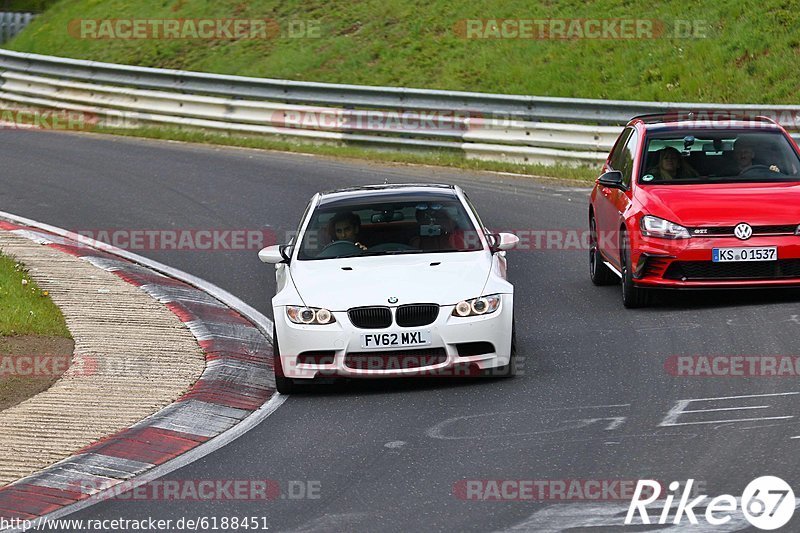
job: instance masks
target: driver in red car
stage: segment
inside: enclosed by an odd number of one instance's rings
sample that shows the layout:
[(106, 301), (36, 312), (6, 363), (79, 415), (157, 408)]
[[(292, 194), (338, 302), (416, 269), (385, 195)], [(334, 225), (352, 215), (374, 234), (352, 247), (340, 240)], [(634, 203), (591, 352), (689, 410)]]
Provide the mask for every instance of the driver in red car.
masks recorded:
[[(738, 166), (739, 174), (744, 173), (754, 165), (755, 150), (752, 142), (747, 139), (739, 139), (734, 146), (734, 159)], [(773, 164), (769, 166), (769, 170), (776, 172), (780, 172), (779, 166)]]
[(329, 223), (329, 233), (332, 241), (347, 241), (351, 242), (363, 250), (367, 250), (366, 246), (358, 241), (358, 237), (361, 223), (359, 216), (351, 212), (342, 212), (334, 216)]

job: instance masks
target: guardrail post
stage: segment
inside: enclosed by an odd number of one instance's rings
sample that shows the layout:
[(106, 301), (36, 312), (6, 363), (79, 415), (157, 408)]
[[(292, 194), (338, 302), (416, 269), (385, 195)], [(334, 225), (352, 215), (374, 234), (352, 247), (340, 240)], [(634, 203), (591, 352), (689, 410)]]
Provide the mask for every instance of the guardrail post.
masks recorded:
[(35, 17), (35, 15), (31, 13), (9, 12), (0, 12), (0, 44), (10, 40), (26, 27)]

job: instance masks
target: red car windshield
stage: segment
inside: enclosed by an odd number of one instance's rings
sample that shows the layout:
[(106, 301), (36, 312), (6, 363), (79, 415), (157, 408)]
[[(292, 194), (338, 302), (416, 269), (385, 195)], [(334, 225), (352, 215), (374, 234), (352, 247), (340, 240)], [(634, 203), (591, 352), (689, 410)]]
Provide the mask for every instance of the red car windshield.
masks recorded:
[(716, 132), (705, 130), (692, 131), (682, 130), (649, 135), (644, 154), (639, 183), (644, 185), (655, 184), (667, 184), (671, 185), (724, 182), (759, 182), (800, 181), (800, 159), (788, 140), (781, 132), (755, 132), (751, 130), (735, 132), (727, 131)]

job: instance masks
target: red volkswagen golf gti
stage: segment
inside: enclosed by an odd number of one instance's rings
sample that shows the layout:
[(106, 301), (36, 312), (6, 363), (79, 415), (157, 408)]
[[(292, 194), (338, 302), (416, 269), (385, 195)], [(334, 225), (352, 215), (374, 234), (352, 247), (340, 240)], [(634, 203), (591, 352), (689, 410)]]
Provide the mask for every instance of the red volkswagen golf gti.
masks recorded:
[(623, 304), (628, 308), (648, 305), (653, 288), (773, 287), (800, 284), (800, 149), (783, 128), (766, 117), (744, 120), (696, 120), (665, 115), (648, 115), (632, 118), (618, 138), (593, 189), (589, 209), (591, 279), (596, 286), (614, 283), (621, 279)]

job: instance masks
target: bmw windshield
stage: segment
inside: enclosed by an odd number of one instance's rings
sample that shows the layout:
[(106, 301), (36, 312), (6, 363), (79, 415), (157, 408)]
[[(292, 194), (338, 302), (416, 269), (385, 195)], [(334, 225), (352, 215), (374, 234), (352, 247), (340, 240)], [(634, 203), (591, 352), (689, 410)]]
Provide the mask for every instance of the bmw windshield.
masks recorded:
[(345, 257), (471, 251), (482, 250), (483, 246), (473, 223), (459, 199), (450, 195), (383, 195), (324, 202), (315, 210), (303, 235), (298, 256), (300, 260), (332, 259)]

